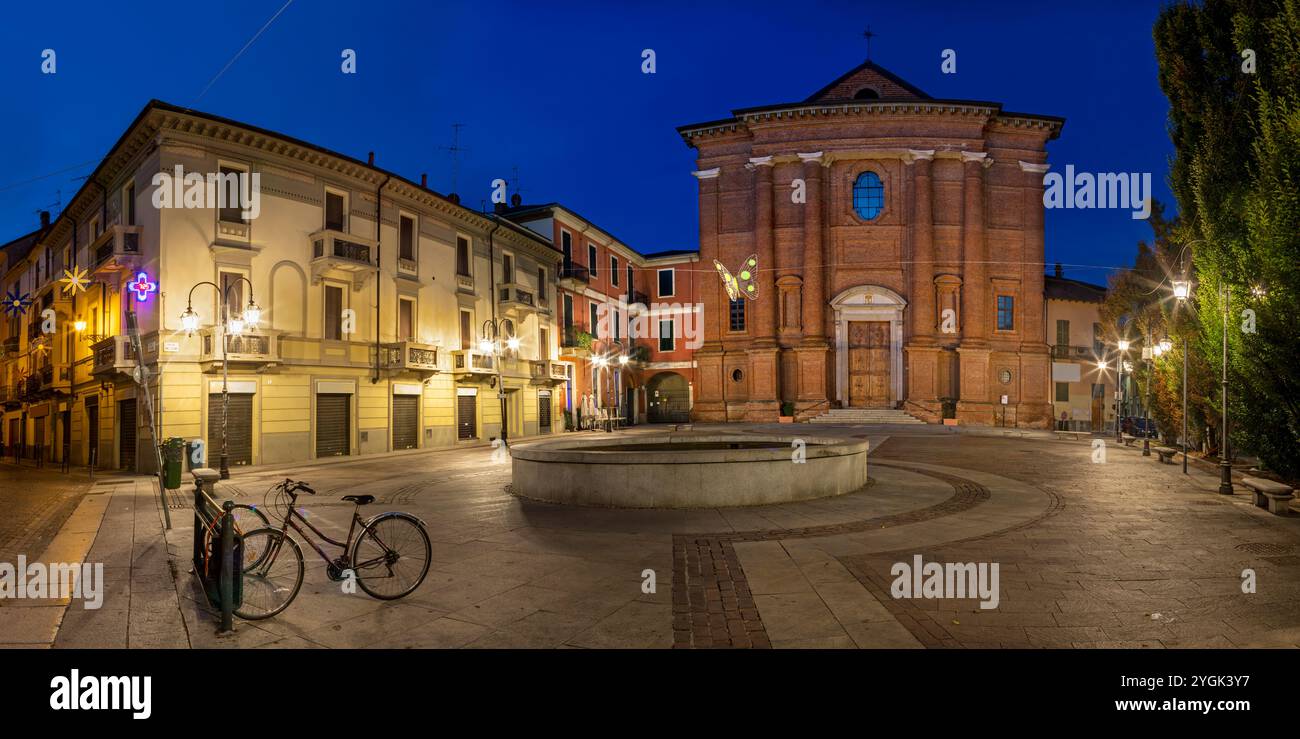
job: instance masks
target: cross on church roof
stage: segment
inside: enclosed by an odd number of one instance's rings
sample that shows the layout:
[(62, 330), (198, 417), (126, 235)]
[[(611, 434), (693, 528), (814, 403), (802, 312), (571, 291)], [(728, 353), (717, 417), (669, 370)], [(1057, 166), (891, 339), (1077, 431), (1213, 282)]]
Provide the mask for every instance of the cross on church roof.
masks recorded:
[(871, 54), (870, 50), (871, 46), (871, 39), (879, 35), (872, 32), (869, 25), (868, 26), (862, 36), (866, 39), (867, 49), (867, 61), (871, 60)]

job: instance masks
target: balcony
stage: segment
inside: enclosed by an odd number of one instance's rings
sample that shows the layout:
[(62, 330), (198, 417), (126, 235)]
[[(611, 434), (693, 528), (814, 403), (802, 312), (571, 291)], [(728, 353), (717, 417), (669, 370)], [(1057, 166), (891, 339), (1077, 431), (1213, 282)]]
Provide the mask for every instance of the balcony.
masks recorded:
[(97, 277), (136, 269), (141, 264), (140, 244), (142, 232), (142, 226), (112, 225), (90, 244), (89, 251), (93, 256), (91, 273)]
[(458, 272), (455, 276), (455, 283), (457, 292), (468, 295), (476, 295), (473, 275), (462, 274)]
[(1055, 359), (1067, 359), (1083, 361), (1095, 361), (1099, 355), (1092, 347), (1061, 345), (1052, 345), (1052, 357)]
[(413, 372), (425, 377), (439, 372), (436, 346), (410, 341), (382, 344), (380, 358), (382, 367), (394, 374), (404, 372)]
[(11, 409), (19, 405), (18, 392), (16, 387), (11, 385), (0, 385), (0, 407), (7, 409)]
[(579, 290), (586, 286), (590, 280), (589, 270), (585, 266), (566, 260), (562, 266), (558, 276), (560, 287), (569, 290)]
[(634, 305), (639, 304), (648, 308), (650, 305), (650, 298), (646, 293), (635, 290), (631, 290), (626, 294), (625, 299), (628, 305)]
[(509, 283), (498, 286), (498, 300), (499, 304), (507, 316), (518, 318), (535, 311), (537, 306), (534, 292), (530, 289), (514, 283)]
[(399, 257), (397, 260), (397, 274), (414, 278), (418, 278), (418, 263), (414, 259)]
[(576, 325), (563, 328), (560, 344), (563, 355), (568, 356), (582, 357), (589, 356), (593, 337), (587, 331), (585, 326)]
[(530, 379), (534, 384), (551, 385), (567, 382), (566, 366), (562, 363), (545, 360), (530, 361)]
[(91, 374), (96, 376), (121, 374), (130, 375), (137, 365), (136, 358), (133, 348), (127, 336), (111, 336), (93, 344), (91, 348), (93, 360)]
[(495, 375), (495, 366), (493, 354), (471, 349), (452, 352), (453, 362), (453, 375), (458, 378), (462, 377)]
[(20, 340), (18, 336), (12, 336), (4, 339), (0, 347), (0, 352), (6, 358), (17, 355), (19, 350), (19, 342)]
[(349, 274), (355, 290), (359, 290), (366, 280), (374, 271), (373, 253), (376, 245), (374, 241), (328, 229), (323, 229), (310, 235), (312, 246), (312, 256), (311, 267), (313, 284), (318, 284), (326, 272), (335, 271)]
[(199, 361), (204, 372), (209, 372), (221, 368), (223, 361), (235, 365), (251, 365), (260, 371), (276, 367), (280, 362), (279, 332), (263, 330), (246, 331), (238, 335), (225, 335), (225, 353), (220, 345), (220, 331), (215, 327), (200, 329), (201, 343)]

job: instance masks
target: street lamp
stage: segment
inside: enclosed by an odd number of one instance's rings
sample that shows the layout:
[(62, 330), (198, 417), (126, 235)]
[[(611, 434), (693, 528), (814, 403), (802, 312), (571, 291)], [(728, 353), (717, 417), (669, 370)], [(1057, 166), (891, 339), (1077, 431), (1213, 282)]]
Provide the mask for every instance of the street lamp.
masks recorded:
[(1122, 426), (1124, 395), (1124, 371), (1128, 368), (1128, 364), (1123, 357), (1130, 345), (1129, 340), (1120, 338), (1116, 343), (1120, 354), (1116, 361), (1118, 375), (1117, 384), (1116, 442), (1122, 441)]
[[(219, 464), (220, 479), (229, 479), (228, 454), (228, 336), (240, 336), (246, 325), (254, 329), (260, 319), (260, 308), (253, 300), (253, 285), (249, 279), (240, 275), (223, 289), (212, 281), (202, 281), (192, 286), (187, 296), (187, 308), (180, 318), (182, 326), (188, 336), (192, 336), (199, 326), (199, 317), (192, 307), (192, 296), (195, 289), (202, 285), (208, 285), (214, 288), (221, 299), (221, 333), (220, 340), (222, 351), (222, 403), (221, 448)], [(249, 300), (242, 314), (235, 316), (230, 316), (229, 305), (230, 290), (241, 282), (248, 282), (249, 290)]]
[(491, 354), (497, 371), (497, 390), (500, 403), (501, 425), (501, 439), (503, 447), (508, 445), (508, 425), (506, 395), (501, 357), (501, 337), (505, 335), (506, 348), (513, 352), (520, 347), (519, 340), (514, 336), (506, 332), (503, 327), (508, 319), (502, 318), (490, 318), (485, 320), (482, 326), (479, 344), (480, 351)]

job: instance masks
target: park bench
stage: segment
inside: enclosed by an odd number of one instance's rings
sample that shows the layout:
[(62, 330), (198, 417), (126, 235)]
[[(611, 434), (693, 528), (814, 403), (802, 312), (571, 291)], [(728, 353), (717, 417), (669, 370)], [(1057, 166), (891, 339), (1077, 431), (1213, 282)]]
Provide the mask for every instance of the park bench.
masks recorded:
[(1242, 483), (1253, 491), (1255, 506), (1266, 507), (1272, 513), (1278, 515), (1287, 515), (1289, 511), (1289, 505), (1294, 496), (1293, 489), (1288, 485), (1270, 480), (1252, 477), (1244, 477)]
[(1122, 434), (1121, 438), (1125, 446), (1131, 446), (1137, 441), (1137, 437), (1129, 434)]
[(1173, 455), (1179, 453), (1179, 449), (1163, 446), (1158, 447), (1152, 447), (1151, 451), (1155, 452), (1159, 457), (1159, 462), (1165, 464), (1171, 464)]
[(1075, 440), (1079, 440), (1080, 434), (1087, 433), (1074, 430), (1055, 430), (1054, 433), (1058, 440), (1063, 440), (1067, 435)]

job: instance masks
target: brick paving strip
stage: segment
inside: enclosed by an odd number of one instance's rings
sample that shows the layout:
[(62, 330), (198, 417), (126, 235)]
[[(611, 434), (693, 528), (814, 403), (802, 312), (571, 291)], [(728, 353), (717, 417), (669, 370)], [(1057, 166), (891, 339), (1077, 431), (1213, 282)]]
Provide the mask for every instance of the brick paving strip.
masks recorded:
[[(734, 548), (735, 542), (757, 542), (842, 535), (916, 523), (961, 513), (989, 500), (990, 494), (986, 487), (967, 479), (931, 470), (872, 460), (874, 464), (904, 470), (944, 481), (954, 488), (953, 496), (937, 504), (907, 512), (830, 525), (740, 532), (675, 535), (673, 542), (673, 622), (674, 648), (748, 647), (770, 648), (771, 644)], [(913, 616), (904, 625), (923, 643), (934, 642), (938, 637)], [(878, 591), (872, 593), (888, 606), (892, 598), (881, 598)], [(927, 633), (924, 640), (918, 629)]]

